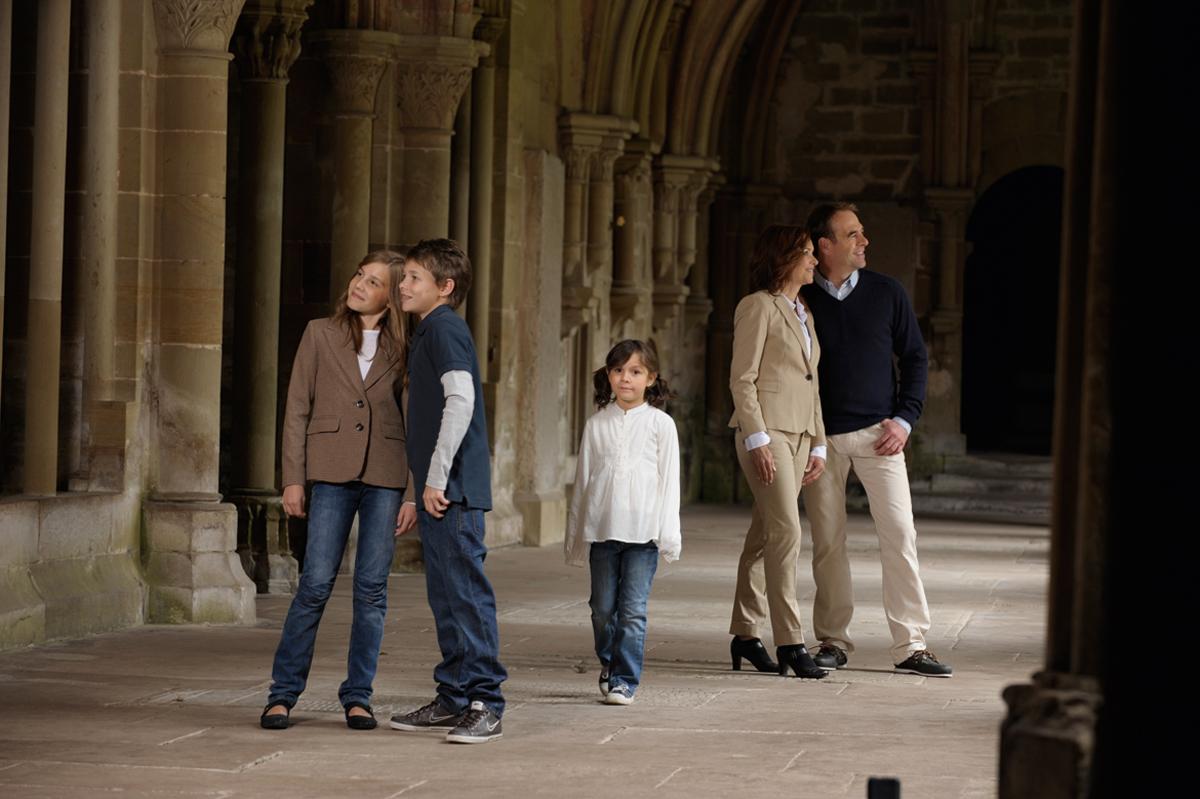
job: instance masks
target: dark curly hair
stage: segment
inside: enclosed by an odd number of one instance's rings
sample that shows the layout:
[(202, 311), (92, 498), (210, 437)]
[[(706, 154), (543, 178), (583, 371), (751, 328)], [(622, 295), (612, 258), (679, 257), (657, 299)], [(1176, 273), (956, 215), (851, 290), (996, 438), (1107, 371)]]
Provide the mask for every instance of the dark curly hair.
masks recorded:
[(653, 343), (649, 341), (627, 339), (617, 343), (608, 353), (605, 365), (593, 372), (594, 400), (597, 407), (602, 409), (615, 400), (609, 379), (609, 372), (624, 365), (634, 354), (638, 355), (642, 363), (655, 377), (655, 381), (646, 388), (645, 399), (652, 407), (661, 408), (674, 396), (660, 373), (658, 354)]

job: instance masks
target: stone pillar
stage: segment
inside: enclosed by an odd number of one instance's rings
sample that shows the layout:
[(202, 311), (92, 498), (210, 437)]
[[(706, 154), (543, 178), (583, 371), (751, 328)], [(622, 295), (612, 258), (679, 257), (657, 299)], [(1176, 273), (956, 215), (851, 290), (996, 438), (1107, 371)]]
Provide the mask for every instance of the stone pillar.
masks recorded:
[(312, 0), (292, 0), (282, 3), (250, 0), (238, 21), (233, 40), (241, 86), (241, 130), (239, 138), (237, 255), (235, 303), (234, 370), (234, 446), (239, 450), (232, 459), (231, 502), (238, 508), (238, 547), (244, 566), (260, 591), (292, 592), (298, 571), (290, 550), (275, 478), (280, 294), (287, 72), (300, 54), (300, 31)]
[[(8, 190), (9, 99), (11, 95), (11, 55), (12, 3), (0, 3), (0, 338), (3, 337), (6, 265), (7, 200)], [(0, 341), (0, 375), (3, 375), (3, 347)]]
[(470, 164), (468, 230), (469, 253), (473, 268), (473, 281), (468, 299), (467, 318), (474, 336), (483, 374), (485, 403), (490, 411), (494, 411), (496, 378), (492, 360), (493, 347), (491, 325), (492, 270), (493, 189), (495, 178), (495, 82), (496, 64), (493, 50), (508, 21), (503, 18), (485, 15), (476, 27), (476, 37), (487, 45), (487, 52), (480, 59), (469, 90), (470, 122)]
[(148, 622), (254, 622), (254, 587), (244, 573), (236, 555), (236, 511), (217, 494), (225, 220), (228, 46), (242, 1), (194, 5), (173, 0), (154, 0), (153, 7), (158, 44), (158, 157), (157, 180), (158, 203), (156, 323), (151, 383), (155, 389), (149, 495), (143, 506), (146, 573), (149, 591)]
[[(1138, 675), (1129, 672), (1115, 619), (1119, 609), (1150, 620), (1159, 606), (1154, 587), (1133, 579), (1137, 546), (1116, 547), (1146, 523), (1146, 504), (1137, 500), (1161, 488), (1162, 473), (1146, 472), (1141, 452), (1144, 437), (1137, 433), (1152, 406), (1177, 378), (1168, 372), (1129, 379), (1142, 370), (1116, 355), (1117, 342), (1133, 351), (1157, 347), (1162, 335), (1149, 318), (1166, 312), (1161, 305), (1116, 313), (1118, 269), (1129, 263), (1136, 244), (1124, 245), (1121, 222), (1145, 201), (1144, 175), (1161, 174), (1178, 151), (1168, 145), (1159, 156), (1128, 134), (1137, 125), (1133, 111), (1145, 101), (1143, 81), (1134, 79), (1134, 64), (1157, 64), (1148, 45), (1127, 47), (1134, 8), (1123, 21), (1120, 2), (1076, 3), (1068, 121), (1053, 448), (1055, 465), (1045, 670), (1034, 674), (1030, 683), (1008, 686), (1003, 694), (1009, 710), (1001, 728), (998, 796), (1002, 799), (1030, 796), (1064, 799), (1113, 794), (1115, 787), (1096, 775), (1116, 777), (1128, 727), (1114, 710), (1123, 687), (1127, 702), (1146, 705)], [(1147, 795), (1162, 793), (1148, 784)]]
[(562, 430), (553, 422), (561, 412), (564, 379), (561, 348), (553, 345), (561, 330), (562, 298), (561, 250), (563, 239), (563, 163), (543, 150), (525, 150), (524, 256), (520, 262), (520, 291), (515, 293), (517, 349), (515, 371), (521, 379), (507, 384), (523, 408), (517, 421), (513, 448), (518, 454), (512, 467), (515, 473), (513, 502), (522, 517), (522, 542), (533, 547), (563, 541), (567, 509), (564, 489), (565, 455), (561, 442)]
[[(472, 128), (471, 87), (468, 86), (465, 95), (460, 101), (455, 115), (453, 133), (451, 139), (451, 183), (450, 192), (451, 206), (449, 228), (449, 237), (458, 242), (469, 255), (471, 254), (469, 234), (469, 217), (471, 197), (470, 187), (472, 167)], [(460, 306), (469, 313), (469, 303)]]
[(372, 151), (372, 128), (379, 82), (395, 51), (398, 36), (380, 30), (318, 30), (308, 38), (328, 70), (331, 88), (330, 105), (333, 122), (333, 192), (331, 238), (330, 305), (344, 292), (358, 262), (369, 249)]
[(38, 7), (33, 162), (31, 241), (27, 344), (24, 493), (35, 495), (53, 495), (57, 490), (57, 474), (60, 348), (61, 344), (64, 215), (68, 85), (68, 45), (70, 38), (70, 0), (47, 0)]
[(681, 357), (683, 330), (683, 310), (689, 294), (687, 278), (695, 259), (696, 244), (697, 200), (712, 171), (712, 164), (705, 158), (664, 154), (657, 159), (654, 170), (654, 224), (653, 269), (654, 333), (668, 378), (677, 380), (688, 370)]
[(559, 125), (566, 170), (564, 206), (564, 241), (562, 333), (569, 358), (566, 368), (569, 399), (565, 408), (567, 445), (573, 452), (591, 409), (590, 374), (602, 362), (611, 344), (610, 293), (613, 278), (612, 231), (615, 162), (622, 152), (625, 140), (637, 131), (637, 123), (618, 117), (566, 111), (560, 118)]
[(471, 79), (471, 73), (486, 45), (470, 39), (444, 36), (403, 35), (398, 37), (396, 73), (396, 100), (400, 114), (400, 131), (403, 137), (403, 180), (405, 195), (400, 211), (399, 237), (402, 242), (411, 245), (422, 239), (447, 236), (449, 232), (451, 156), (450, 147), (456, 109)]
[(624, 154), (618, 159), (615, 167), (614, 242), (613, 282), (611, 292), (611, 337), (614, 341), (629, 338), (649, 339), (652, 328), (652, 300), (653, 284), (651, 272), (654, 221), (651, 164), (656, 146), (648, 140), (639, 138), (627, 143)]

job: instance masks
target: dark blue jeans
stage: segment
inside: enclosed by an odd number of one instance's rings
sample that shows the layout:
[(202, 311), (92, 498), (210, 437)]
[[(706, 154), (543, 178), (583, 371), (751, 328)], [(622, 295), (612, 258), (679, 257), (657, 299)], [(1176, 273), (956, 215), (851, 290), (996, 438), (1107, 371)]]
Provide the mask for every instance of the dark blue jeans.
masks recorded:
[(591, 543), (589, 558), (592, 588), (589, 602), (591, 609), (596, 653), (601, 662), (610, 666), (609, 688), (624, 684), (634, 691), (638, 687), (643, 666), (647, 603), (658, 562), (658, 550), (654, 541), (640, 544), (617, 541)]
[(393, 555), (396, 520), (403, 494), (402, 490), (378, 487), (355, 481), (347, 483), (314, 483), (308, 514), (308, 535), (304, 566), (296, 593), (289, 608), (273, 664), (269, 703), (293, 706), (305, 688), (313, 656), (318, 626), (335, 582), (356, 511), (359, 516), (359, 532), (353, 580), (353, 616), (350, 637), (346, 680), (340, 686), (339, 697), (343, 705), (353, 701), (369, 704), (382, 639), (387, 603), (387, 582)]
[(443, 658), (434, 671), (440, 703), (449, 712), (462, 712), (474, 700), (481, 701), (499, 716), (503, 714), (505, 703), (499, 687), (508, 675), (498, 659), (499, 648), (495, 596), (483, 568), (485, 556), (483, 511), (452, 502), (440, 520), (420, 508), (417, 512), (425, 564), (428, 600), (434, 617), (439, 647)]

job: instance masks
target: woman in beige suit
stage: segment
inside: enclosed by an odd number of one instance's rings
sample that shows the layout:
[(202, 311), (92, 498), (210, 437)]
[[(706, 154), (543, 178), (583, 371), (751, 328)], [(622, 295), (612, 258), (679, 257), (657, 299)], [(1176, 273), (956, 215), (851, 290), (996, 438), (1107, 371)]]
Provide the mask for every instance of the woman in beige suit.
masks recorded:
[[(395, 536), (415, 526), (415, 504), (402, 501), (407, 479), (405, 422), (401, 410), (406, 346), (405, 331), (397, 293), (405, 260), (401, 254), (381, 249), (364, 256), (331, 317), (309, 322), (296, 354), (287, 396), (282, 443), (283, 507), (289, 516), (309, 518), (307, 544), (299, 585), (288, 612), (274, 660), (269, 698), (259, 722), (266, 729), (287, 729), (291, 710), (306, 686), (318, 626), (335, 581), (355, 514), (360, 522), (353, 581), (353, 612), (346, 679), (338, 691), (350, 729), (373, 729), (376, 725), (370, 702), (386, 612), (387, 580), (392, 560)], [(310, 507), (305, 507), (305, 483), (312, 483)]]
[[(815, 665), (804, 644), (796, 587), (797, 561), (802, 542), (797, 502), (801, 487), (816, 479), (824, 469), (825, 435), (818, 393), (817, 365), (820, 353), (813, 322), (798, 290), (812, 281), (816, 262), (810, 237), (803, 227), (775, 225), (764, 230), (756, 244), (750, 267), (753, 292), (742, 300), (735, 311), (730, 385), (735, 409), (729, 425), (735, 429), (736, 455), (756, 500), (739, 565), (731, 626), (731, 661), (736, 671), (745, 657), (760, 671), (794, 672), (798, 677), (821, 679), (827, 672)], [(759, 637), (759, 627), (768, 609), (778, 664), (771, 661)], [(764, 569), (754, 569), (761, 559)]]

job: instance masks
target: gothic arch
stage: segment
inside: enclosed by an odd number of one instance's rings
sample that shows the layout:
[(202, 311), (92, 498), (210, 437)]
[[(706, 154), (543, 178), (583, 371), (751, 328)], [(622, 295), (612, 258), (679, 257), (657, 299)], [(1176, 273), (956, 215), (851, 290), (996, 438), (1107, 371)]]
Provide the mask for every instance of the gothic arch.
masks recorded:
[(1063, 91), (1038, 91), (1009, 96), (993, 101), (984, 108), (982, 139), (981, 170), (975, 189), (976, 198), (980, 197), (998, 180), (1024, 167), (1033, 166), (1050, 166), (1065, 167), (1065, 134), (1067, 119), (1067, 97)]

